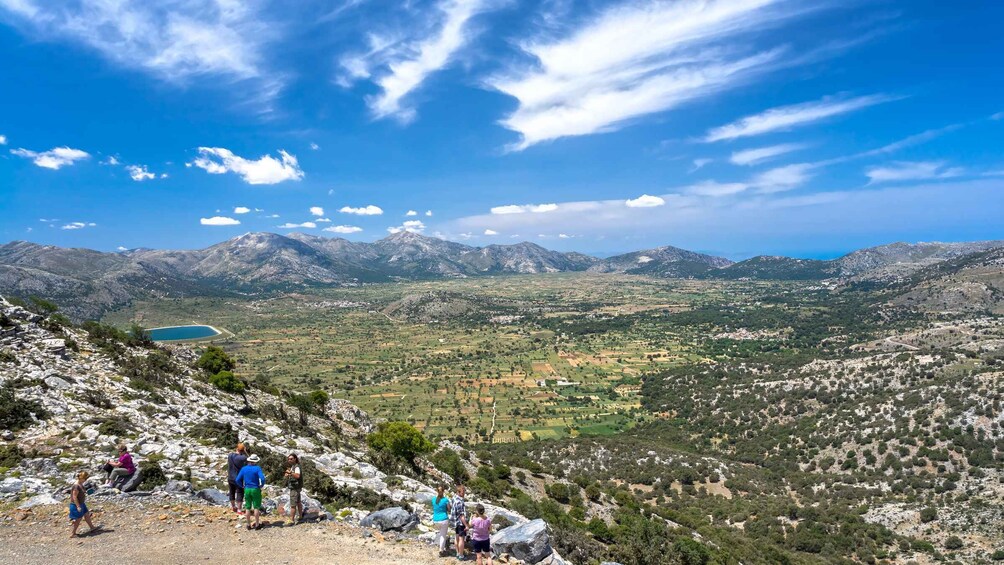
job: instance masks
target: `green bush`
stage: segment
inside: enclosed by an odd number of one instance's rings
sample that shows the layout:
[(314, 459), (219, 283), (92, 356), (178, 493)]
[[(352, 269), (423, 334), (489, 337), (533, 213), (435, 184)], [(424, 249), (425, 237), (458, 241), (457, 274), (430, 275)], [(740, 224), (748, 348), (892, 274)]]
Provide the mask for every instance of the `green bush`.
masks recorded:
[(945, 548), (949, 550), (955, 550), (962, 549), (964, 545), (962, 540), (957, 536), (953, 535), (948, 538), (945, 543)]
[(158, 462), (147, 460), (140, 467), (141, 482), (138, 488), (141, 490), (152, 490), (153, 488), (167, 483), (167, 478), (163, 470), (160, 466)]
[(924, 523), (928, 523), (936, 520), (937, 516), (937, 512), (935, 508), (931, 507), (926, 507), (920, 511), (920, 520)]
[(225, 392), (237, 394), (242, 393), (246, 390), (246, 383), (237, 377), (230, 371), (224, 370), (210, 376), (209, 379), (210, 384)]
[(673, 551), (679, 556), (680, 562), (684, 565), (706, 565), (710, 561), (712, 556), (707, 548), (703, 545), (695, 540), (688, 538), (679, 538), (673, 545)]
[(423, 436), (421, 432), (406, 422), (386, 422), (379, 424), (377, 431), (367, 436), (366, 441), (368, 446), (375, 452), (386, 454), (394, 458), (414, 466), (416, 457), (429, 453), (435, 449), (435, 445)]
[(196, 367), (211, 375), (215, 375), (224, 371), (232, 371), (236, 366), (236, 362), (222, 348), (215, 346), (209, 346), (195, 363)]
[(469, 475), (459, 455), (454, 451), (450, 449), (442, 449), (429, 457), (430, 462), (440, 471), (448, 475), (458, 484), (466, 483), (469, 479)]
[(310, 391), (309, 396), (313, 403), (320, 407), (325, 406), (329, 400), (329, 396), (328, 393), (322, 390), (315, 390), (311, 392)]
[(26, 456), (23, 450), (17, 444), (10, 444), (6, 445), (0, 446), (0, 467), (9, 468), (17, 467)]
[(1004, 561), (1004, 549), (997, 549), (999, 550), (995, 550), (991, 556), (991, 559), (995, 561)]
[(239, 436), (237, 430), (229, 423), (223, 423), (213, 420), (206, 420), (192, 427), (189, 431), (189, 435), (194, 438), (211, 442), (215, 447), (229, 449), (233, 449), (239, 441)]
[(7, 429), (13, 431), (17, 431), (33, 425), (35, 421), (32, 417), (33, 412), (38, 419), (46, 419), (49, 414), (38, 401), (17, 398), (12, 387), (9, 384), (0, 388), (0, 429)]
[(570, 493), (567, 485), (562, 483), (554, 483), (546, 487), (546, 491), (549, 496), (556, 501), (565, 504), (569, 503), (570, 497)]

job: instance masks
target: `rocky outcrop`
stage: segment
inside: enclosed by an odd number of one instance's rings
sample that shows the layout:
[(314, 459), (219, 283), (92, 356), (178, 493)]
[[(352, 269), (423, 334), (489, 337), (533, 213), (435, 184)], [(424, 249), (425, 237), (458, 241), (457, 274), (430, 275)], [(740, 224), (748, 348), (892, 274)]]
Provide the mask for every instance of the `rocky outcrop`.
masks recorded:
[(371, 527), (376, 528), (382, 531), (393, 531), (406, 532), (414, 529), (418, 526), (419, 520), (418, 515), (400, 507), (394, 507), (381, 510), (372, 513), (367, 516), (361, 521), (360, 525), (364, 527)]
[(515, 525), (504, 529), (492, 536), (491, 543), (495, 555), (507, 554), (514, 558), (521, 560), (529, 564), (539, 564), (553, 553), (547, 525), (541, 518), (520, 525)]

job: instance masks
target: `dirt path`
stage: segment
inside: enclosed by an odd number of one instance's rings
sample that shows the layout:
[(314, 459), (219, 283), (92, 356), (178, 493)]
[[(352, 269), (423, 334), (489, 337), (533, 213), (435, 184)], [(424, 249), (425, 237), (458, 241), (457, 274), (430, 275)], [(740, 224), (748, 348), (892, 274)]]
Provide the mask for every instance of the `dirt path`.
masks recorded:
[[(367, 535), (361, 529), (337, 523), (302, 524), (284, 528), (278, 519), (265, 521), (268, 525), (260, 531), (235, 530), (236, 516), (227, 509), (194, 505), (169, 504), (153, 501), (139, 505), (134, 502), (120, 503), (94, 501), (95, 523), (104, 526), (102, 531), (69, 540), (69, 525), (65, 506), (36, 507), (29, 513), (10, 511), (0, 514), (0, 563), (37, 564), (76, 563), (101, 564), (186, 564), (190, 563), (293, 564), (329, 563), (359, 565), (439, 565), (456, 562), (455, 558), (437, 558), (434, 548), (411, 537)], [(80, 532), (87, 532), (87, 524), (81, 524)]]

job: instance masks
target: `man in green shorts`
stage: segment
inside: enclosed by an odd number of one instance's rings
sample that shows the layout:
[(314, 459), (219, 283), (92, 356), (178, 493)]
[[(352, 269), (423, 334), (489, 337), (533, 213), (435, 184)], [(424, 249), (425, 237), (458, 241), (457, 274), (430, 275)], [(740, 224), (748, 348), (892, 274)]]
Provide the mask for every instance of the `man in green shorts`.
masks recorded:
[[(259, 464), (260, 456), (253, 454), (247, 458), (247, 464), (240, 470), (235, 482), (244, 489), (244, 502), (246, 513), (248, 530), (260, 528), (260, 514), (262, 503), (262, 494), (261, 490), (265, 484), (265, 476)], [(254, 515), (254, 523), (252, 526), (252, 510)]]

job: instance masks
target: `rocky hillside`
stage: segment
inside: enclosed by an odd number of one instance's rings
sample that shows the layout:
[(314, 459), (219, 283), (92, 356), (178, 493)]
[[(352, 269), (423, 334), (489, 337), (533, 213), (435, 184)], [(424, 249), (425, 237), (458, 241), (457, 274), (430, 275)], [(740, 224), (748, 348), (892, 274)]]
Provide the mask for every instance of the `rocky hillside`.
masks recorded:
[[(351, 404), (319, 395), (281, 394), (267, 383), (211, 378), (195, 366), (200, 354), (184, 346), (158, 347), (139, 338), (124, 339), (111, 328), (94, 324), (74, 328), (11, 305), (0, 297), (0, 462), (0, 504), (27, 509), (65, 503), (70, 483), (78, 470), (89, 470), (95, 478), (93, 499), (113, 504), (144, 496), (162, 502), (225, 506), (225, 461), (233, 445), (240, 440), (263, 459), (262, 465), (272, 483), (279, 477), (286, 452), (301, 453), (305, 472), (305, 496), (309, 520), (337, 520), (385, 531), (398, 531), (421, 541), (433, 538), (428, 501), (435, 491), (426, 483), (452, 483), (451, 478), (422, 459), (413, 473), (389, 474), (379, 470), (363, 440), (375, 427), (366, 415)], [(485, 502), (491, 516), (509, 528), (498, 528), (497, 552), (512, 554), (511, 563), (565, 564), (550, 545), (548, 525)], [(120, 442), (130, 446), (139, 469), (122, 491), (102, 486), (99, 469)], [(289, 502), (280, 487), (271, 483), (265, 490), (265, 507), (272, 515)], [(460, 455), (454, 449), (452, 458), (477, 471), (476, 461)], [(479, 501), (476, 493), (467, 500)]]
[(601, 261), (588, 269), (592, 272), (641, 274), (670, 277), (687, 277), (703, 275), (733, 263), (727, 259), (689, 251), (670, 246), (656, 248), (614, 256)]
[(900, 287), (900, 294), (893, 300), (894, 304), (930, 312), (951, 313), (981, 313), (1004, 314), (1004, 247), (998, 247), (986, 251), (963, 256), (928, 267), (917, 272)]

